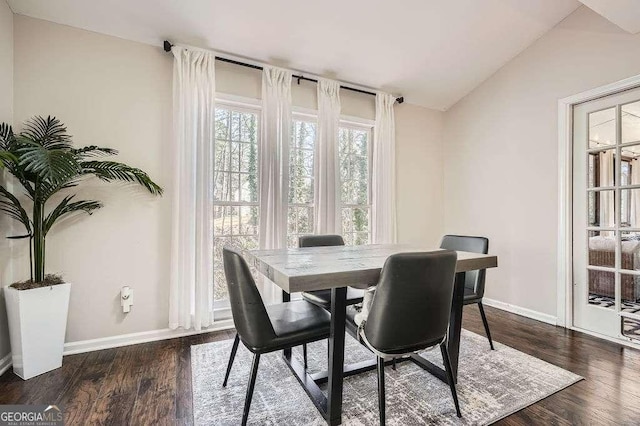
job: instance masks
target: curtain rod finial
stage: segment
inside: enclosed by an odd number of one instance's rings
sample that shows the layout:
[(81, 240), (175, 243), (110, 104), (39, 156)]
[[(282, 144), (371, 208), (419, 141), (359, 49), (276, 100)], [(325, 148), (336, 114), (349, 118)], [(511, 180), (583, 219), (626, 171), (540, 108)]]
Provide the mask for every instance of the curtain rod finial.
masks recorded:
[(163, 43), (163, 47), (165, 52), (170, 52), (173, 45), (168, 41), (166, 39)]
[(401, 96), (397, 98), (396, 101), (398, 104), (402, 104), (404, 101), (404, 97)]

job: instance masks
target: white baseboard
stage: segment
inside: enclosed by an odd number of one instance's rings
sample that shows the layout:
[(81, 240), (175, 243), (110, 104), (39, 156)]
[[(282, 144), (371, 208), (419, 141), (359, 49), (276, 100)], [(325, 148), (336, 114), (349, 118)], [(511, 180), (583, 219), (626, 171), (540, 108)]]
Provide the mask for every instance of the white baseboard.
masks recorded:
[[(199, 331), (191, 330), (180, 330), (162, 329), (143, 332), (120, 335), (88, 340), (65, 343), (63, 355), (69, 355), (94, 351), (137, 344), (170, 339), (230, 329), (234, 327), (232, 319), (214, 322), (216, 323), (210, 327)], [(4, 374), (12, 365), (12, 361), (11, 352), (4, 357), (0, 359), (0, 375)]]
[(211, 327), (199, 331), (191, 330), (180, 330), (162, 329), (143, 332), (120, 335), (88, 340), (65, 343), (64, 350), (64, 355), (68, 355), (137, 344), (170, 339), (187, 336), (224, 330), (233, 328), (233, 321), (229, 319), (215, 322)]
[(526, 308), (491, 299), (485, 297), (483, 300), (483, 304), (489, 306), (506, 311), (529, 318), (553, 325), (557, 325), (557, 319), (555, 316), (543, 313)]
[(11, 353), (8, 353), (7, 355), (0, 359), (0, 375), (4, 374), (12, 365), (12, 358)]

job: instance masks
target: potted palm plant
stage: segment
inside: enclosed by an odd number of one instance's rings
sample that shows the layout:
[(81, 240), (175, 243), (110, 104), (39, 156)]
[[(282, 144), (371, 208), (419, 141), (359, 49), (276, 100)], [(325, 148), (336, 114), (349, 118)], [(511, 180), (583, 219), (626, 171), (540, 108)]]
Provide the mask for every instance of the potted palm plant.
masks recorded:
[(94, 146), (75, 148), (65, 127), (57, 118), (36, 116), (25, 123), (22, 131), (16, 135), (8, 124), (0, 124), (0, 162), (16, 183), (15, 188), (21, 188), (21, 193), (13, 193), (0, 184), (0, 210), (24, 226), (24, 232), (7, 238), (29, 240), (31, 278), (5, 287), (5, 294), (14, 372), (25, 380), (61, 366), (71, 284), (64, 281), (61, 277), (45, 274), (45, 249), (47, 236), (57, 222), (70, 216), (80, 213), (90, 214), (104, 206), (98, 200), (78, 200), (70, 191), (87, 178), (96, 177), (106, 182), (126, 182), (140, 185), (153, 195), (161, 195), (163, 191), (144, 171), (119, 162), (101, 159), (118, 153), (113, 149)]

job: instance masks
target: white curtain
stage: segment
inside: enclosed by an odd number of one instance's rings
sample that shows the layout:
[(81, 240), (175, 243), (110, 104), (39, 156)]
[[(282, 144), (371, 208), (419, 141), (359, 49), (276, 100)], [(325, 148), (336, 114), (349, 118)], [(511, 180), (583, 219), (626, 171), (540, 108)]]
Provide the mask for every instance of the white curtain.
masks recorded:
[(213, 267), (212, 263), (213, 243), (212, 235), (213, 167), (213, 150), (215, 106), (215, 56), (212, 52), (194, 51), (174, 46), (173, 93), (173, 151), (174, 165), (172, 235), (170, 290), (170, 313), (169, 326), (173, 329), (180, 327), (200, 329), (213, 323)]
[[(640, 196), (636, 193), (640, 190), (635, 189), (633, 190), (629, 190), (631, 194), (630, 200), (631, 206), (631, 210), (630, 221), (632, 227), (637, 227), (640, 222)], [(634, 185), (640, 183), (640, 161), (634, 159), (631, 163), (631, 178), (630, 183)]]
[(395, 157), (395, 129), (394, 106), (396, 98), (389, 94), (379, 92), (376, 96), (376, 120), (374, 132), (372, 171), (372, 210), (371, 214), (372, 234), (372, 244), (396, 243), (396, 212)]
[(338, 149), (338, 137), (341, 106), (339, 94), (340, 84), (336, 81), (325, 79), (319, 79), (317, 88), (318, 104), (318, 126), (317, 141), (315, 146), (314, 165), (314, 186), (315, 224), (314, 229), (316, 234), (341, 234), (341, 216), (339, 206), (340, 183), (339, 174)]
[[(292, 73), (287, 70), (273, 67), (265, 66), (263, 70), (262, 87), (262, 110), (261, 133), (259, 157), (260, 212), (259, 243), (262, 249), (287, 248), (287, 219), (289, 180), (289, 143), (291, 131), (291, 85)], [(274, 302), (280, 300), (281, 292), (271, 283), (265, 279), (260, 284), (263, 297), (266, 302)]]
[[(600, 226), (605, 227), (614, 227), (614, 191), (601, 191), (597, 193), (600, 197)], [(600, 173), (600, 186), (609, 187), (614, 185), (614, 168), (613, 164), (614, 158), (613, 150), (609, 150), (604, 152), (600, 153), (599, 163)], [(602, 235), (613, 236), (613, 232), (608, 231), (602, 233)]]

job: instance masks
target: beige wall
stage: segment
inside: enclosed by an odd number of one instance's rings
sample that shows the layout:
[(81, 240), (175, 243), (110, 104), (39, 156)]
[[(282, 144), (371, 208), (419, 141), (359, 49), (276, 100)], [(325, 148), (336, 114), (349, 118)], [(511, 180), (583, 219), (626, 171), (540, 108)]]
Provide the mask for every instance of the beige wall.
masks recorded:
[[(82, 216), (54, 227), (47, 241), (47, 271), (62, 274), (73, 284), (66, 341), (75, 341), (143, 331), (167, 328), (171, 181), (167, 171), (170, 167), (169, 149), (171, 124), (171, 57), (158, 48), (16, 15), (14, 20), (15, 56), (15, 122), (20, 123), (34, 115), (56, 115), (66, 124), (77, 146), (95, 144), (120, 150), (119, 160), (143, 169), (167, 190), (165, 198), (155, 199), (136, 188), (125, 188), (93, 182), (82, 185), (81, 195), (104, 201), (105, 207), (90, 217)], [(122, 313), (119, 303), (119, 290), (126, 284), (135, 290), (133, 311), (126, 315)], [(28, 273), (28, 252), (25, 248), (15, 260), (25, 278)]]
[(561, 98), (640, 73), (640, 36), (627, 34), (586, 7), (581, 7), (477, 88), (445, 114), (444, 151), (445, 231), (486, 235), (491, 239), (491, 251), (499, 255), (499, 268), (488, 273), (486, 297), (552, 315), (556, 315), (557, 228), (558, 206), (557, 101)]
[[(77, 145), (96, 144), (120, 149), (120, 160), (145, 169), (168, 191), (163, 199), (154, 199), (135, 189), (122, 190), (95, 183), (84, 186), (82, 193), (105, 201), (106, 207), (91, 217), (81, 217), (54, 230), (48, 240), (48, 271), (62, 273), (73, 283), (67, 341), (76, 341), (166, 328), (168, 320), (168, 293), (171, 180), (170, 172), (171, 84), (172, 57), (159, 48), (21, 16), (15, 16), (15, 123), (35, 114), (56, 115), (67, 124)], [(407, 241), (433, 241), (441, 225), (442, 184), (439, 147), (441, 136), (442, 113), (408, 105), (397, 107), (398, 195), (400, 239)], [(260, 72), (225, 64), (217, 64), (217, 91), (255, 98), (260, 98)], [(342, 91), (343, 114), (374, 118), (374, 98)], [(304, 83), (293, 86), (293, 100), (296, 105), (315, 108), (315, 84)], [(130, 314), (122, 315), (118, 300), (119, 289), (124, 285), (132, 286), (135, 292), (135, 303)], [(21, 266), (22, 275), (27, 274), (28, 251), (23, 250), (14, 260)]]
[(438, 245), (443, 233), (443, 165), (442, 138), (444, 113), (410, 104), (402, 104), (395, 107), (396, 131), (396, 151), (398, 238), (399, 242), (425, 243), (434, 246)]
[[(13, 124), (13, 14), (5, 1), (0, 0), (0, 122)], [(5, 232), (0, 232), (0, 286), (12, 282), (11, 257), (11, 246), (9, 241), (3, 238)], [(0, 360), (10, 352), (8, 337), (7, 322), (3, 293), (0, 293)], [(0, 230), (10, 229), (11, 225), (10, 221), (4, 215), (0, 215)], [(1, 172), (0, 172), (0, 181), (4, 180)]]

